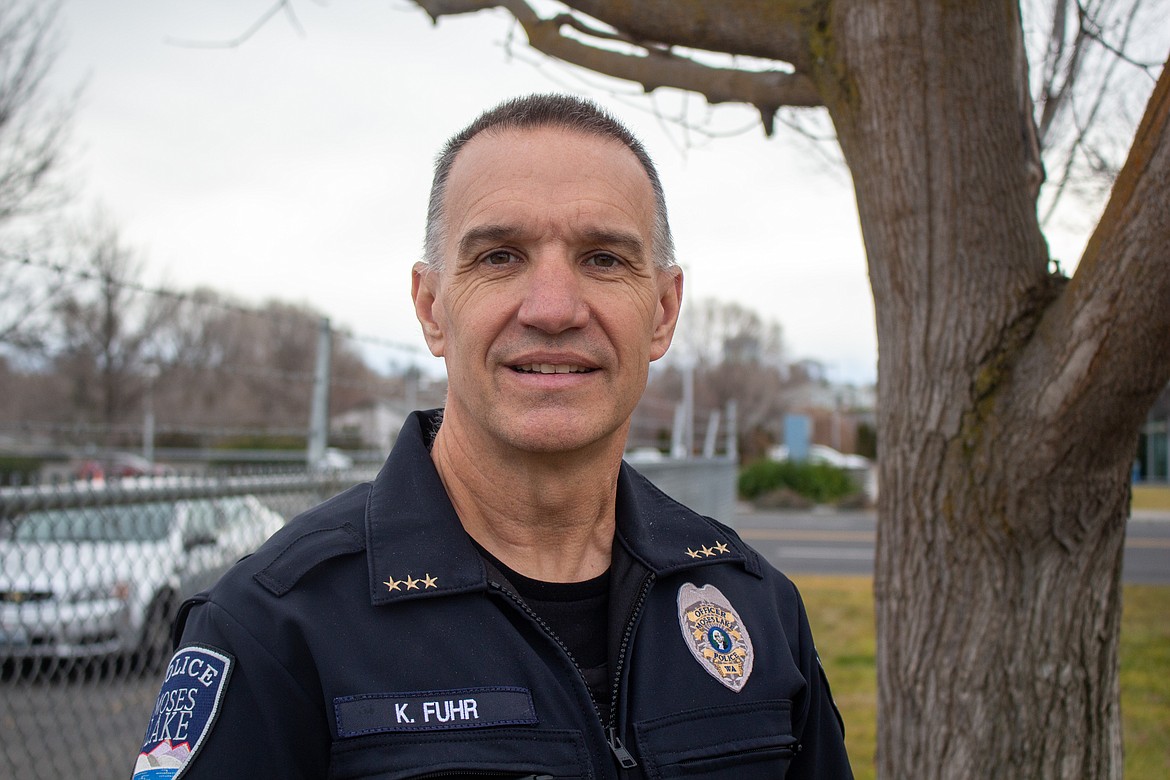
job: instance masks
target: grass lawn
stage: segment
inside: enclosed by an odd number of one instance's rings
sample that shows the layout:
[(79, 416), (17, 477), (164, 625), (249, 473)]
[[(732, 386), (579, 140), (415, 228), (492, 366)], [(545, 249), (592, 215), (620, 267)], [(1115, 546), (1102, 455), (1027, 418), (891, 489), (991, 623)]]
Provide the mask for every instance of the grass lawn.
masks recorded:
[[(834, 697), (846, 723), (847, 746), (857, 780), (874, 778), (876, 695), (875, 642), (873, 623), (872, 581), (868, 578), (792, 575), (806, 603), (821, 656), (833, 688)], [(1123, 591), (1124, 607), (1121, 642), (1121, 675), (1125, 776), (1129, 780), (1161, 780), (1170, 777), (1170, 618), (1170, 587), (1126, 585)]]

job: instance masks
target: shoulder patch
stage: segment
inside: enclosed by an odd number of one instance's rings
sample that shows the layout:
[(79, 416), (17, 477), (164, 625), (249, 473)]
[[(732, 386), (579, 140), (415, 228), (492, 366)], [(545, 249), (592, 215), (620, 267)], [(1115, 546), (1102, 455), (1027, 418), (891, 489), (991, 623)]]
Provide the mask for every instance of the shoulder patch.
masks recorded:
[(256, 581), (276, 596), (282, 596), (294, 587), (298, 581), (314, 568), (328, 560), (339, 556), (363, 551), (366, 546), (364, 536), (347, 521), (336, 526), (311, 530), (291, 540), (269, 564), (253, 575)]
[(231, 655), (207, 646), (187, 645), (175, 653), (167, 667), (161, 690), (158, 696), (134, 770), (132, 780), (171, 780), (179, 778), (198, 753), (218, 716), (234, 662)]

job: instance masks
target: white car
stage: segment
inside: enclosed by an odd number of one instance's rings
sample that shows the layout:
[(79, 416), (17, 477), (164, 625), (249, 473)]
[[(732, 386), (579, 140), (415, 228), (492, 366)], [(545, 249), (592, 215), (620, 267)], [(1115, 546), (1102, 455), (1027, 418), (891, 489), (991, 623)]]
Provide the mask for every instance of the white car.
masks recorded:
[(183, 599), (211, 585), (232, 564), (255, 549), (285, 523), (282, 517), (248, 496), (28, 511), (0, 524), (0, 659), (131, 656), (141, 668), (154, 668), (170, 656), (170, 630), (177, 607)]

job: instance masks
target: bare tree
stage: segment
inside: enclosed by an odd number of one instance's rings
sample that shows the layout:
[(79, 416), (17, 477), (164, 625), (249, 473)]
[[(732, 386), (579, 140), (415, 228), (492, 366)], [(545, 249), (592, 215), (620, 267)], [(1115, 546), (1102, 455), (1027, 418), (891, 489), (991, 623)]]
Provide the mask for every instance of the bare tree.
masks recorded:
[[(320, 313), (301, 305), (272, 300), (255, 308), (210, 290), (202, 289), (181, 297), (177, 315), (160, 333), (162, 362), (156, 406), (161, 423), (192, 428), (218, 426), (287, 432), (304, 431), (308, 422)], [(332, 351), (333, 407), (342, 409), (380, 394), (381, 382), (342, 333), (335, 333)]]
[(25, 214), (37, 212), (51, 205), (57, 192), (50, 177), (61, 162), (73, 101), (53, 102), (45, 82), (56, 60), (57, 51), (53, 38), (58, 4), (44, 4), (19, 0), (3, 0), (0, 4), (0, 222)]
[(39, 240), (34, 231), (18, 237), (12, 229), (19, 218), (41, 215), (60, 203), (64, 194), (55, 176), (62, 164), (75, 96), (54, 100), (46, 81), (58, 56), (54, 36), (58, 3), (45, 4), (29, 0), (0, 0), (0, 313), (0, 344), (28, 347), (37, 344), (38, 329), (31, 320), (37, 315), (45, 313), (61, 289), (61, 280), (27, 268), (28, 244)]
[(165, 322), (173, 316), (175, 303), (173, 299), (141, 295), (136, 289), (141, 271), (141, 262), (123, 242), (116, 228), (102, 217), (97, 217), (80, 238), (81, 271), (88, 283), (73, 290), (56, 305), (55, 366), (58, 373), (68, 383), (72, 412), (76, 419), (102, 424), (107, 428), (126, 421), (139, 410), (149, 377), (148, 366), (157, 360), (156, 337)]
[(1068, 193), (1075, 196), (1076, 206), (1099, 205), (1118, 172), (1125, 155), (1127, 143), (1146, 96), (1155, 79), (1166, 42), (1165, 30), (1170, 23), (1168, 4), (1154, 0), (1030, 0), (1024, 4), (1025, 40), (1031, 54), (1031, 79), (1036, 121), (1036, 141), (1042, 153), (1049, 183), (1039, 198), (1043, 225), (1049, 223)]
[(712, 367), (729, 362), (753, 362), (771, 365), (780, 368), (784, 362), (784, 351), (781, 325), (774, 320), (765, 322), (758, 312), (737, 303), (710, 298), (688, 300), (686, 309), (682, 315), (674, 341), (675, 349), (702, 367)]
[[(854, 180), (875, 303), (880, 356), (878, 430), (881, 487), (876, 589), (879, 653), (878, 769), (884, 777), (1110, 778), (1122, 774), (1117, 648), (1120, 622), (1119, 574), (1129, 496), (1128, 477), (1140, 423), (1170, 374), (1170, 262), (1170, 76), (1163, 67), (1109, 201), (1071, 281), (1053, 272), (1036, 207), (1044, 176), (1020, 8), (1007, 0), (944, 3), (940, 0), (724, 0), (568, 0), (563, 14), (543, 18), (525, 0), (415, 0), (434, 18), (500, 6), (515, 16), (534, 49), (581, 67), (643, 84), (647, 91), (666, 86), (698, 92), (712, 103), (732, 101), (756, 105), (769, 132), (780, 106), (824, 106)], [(746, 72), (686, 55), (695, 50), (770, 59), (776, 68)]]
[[(690, 362), (695, 375), (695, 399), (697, 408), (723, 410), (729, 401), (735, 401), (737, 410), (737, 428), (743, 457), (757, 457), (763, 453), (751, 449), (750, 444), (761, 432), (772, 442), (778, 439), (780, 420), (789, 407), (786, 399), (787, 375), (781, 326), (777, 321), (766, 321), (756, 312), (737, 303), (708, 298), (688, 301), (672, 347), (672, 358)], [(657, 377), (657, 387), (648, 389), (649, 394), (668, 392), (678, 397), (681, 393), (681, 379), (671, 371)]]

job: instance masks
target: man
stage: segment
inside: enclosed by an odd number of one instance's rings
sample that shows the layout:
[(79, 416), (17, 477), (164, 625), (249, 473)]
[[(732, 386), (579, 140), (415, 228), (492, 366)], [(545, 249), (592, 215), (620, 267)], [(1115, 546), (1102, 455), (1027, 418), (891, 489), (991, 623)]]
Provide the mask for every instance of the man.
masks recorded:
[(620, 125), (587, 101), (535, 95), (490, 110), (449, 142), (435, 169), (424, 261), (413, 270), (412, 298), (428, 344), (446, 363), (450, 388), (443, 413), (415, 413), (375, 482), (355, 487), (297, 519), (180, 612), (178, 649), (169, 667), (136, 769), (146, 779), (155, 768), (179, 768), (183, 777), (543, 777), (547, 778), (752, 777), (849, 778), (843, 734), (796, 589), (727, 528), (674, 503), (621, 461), (633, 410), (644, 388), (649, 364), (667, 352), (683, 295), (659, 179), (642, 146)]

